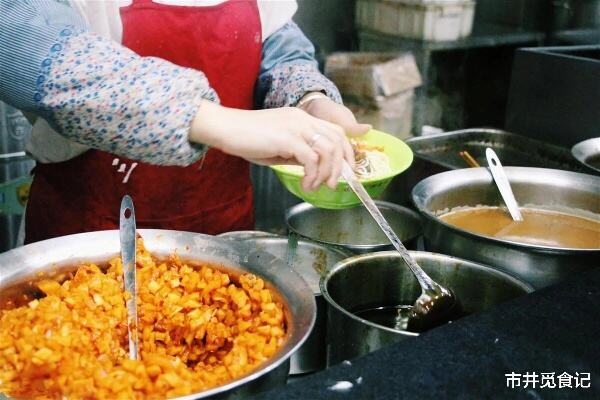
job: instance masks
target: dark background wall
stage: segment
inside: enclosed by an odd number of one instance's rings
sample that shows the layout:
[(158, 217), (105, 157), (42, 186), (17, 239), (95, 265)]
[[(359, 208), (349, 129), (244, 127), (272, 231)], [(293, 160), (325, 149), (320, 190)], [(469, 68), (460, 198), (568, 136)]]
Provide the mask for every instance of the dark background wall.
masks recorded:
[[(546, 32), (553, 29), (593, 28), (600, 24), (600, 1), (596, 0), (476, 0), (475, 17), (474, 24), (494, 24), (506, 26), (517, 27), (525, 31), (541, 31)], [(298, 0), (299, 9), (294, 19), (302, 28), (315, 45), (320, 59), (333, 51), (346, 50), (352, 50), (358, 48), (354, 24), (354, 16), (355, 0)]]
[(351, 50), (357, 48), (356, 37), (354, 30), (354, 14), (355, 0), (298, 0), (299, 9), (294, 18), (295, 22), (299, 25), (307, 36), (315, 45), (319, 62), (322, 63), (327, 54), (337, 51)]
[[(600, 32), (597, 28), (591, 33), (586, 28), (600, 25), (600, 0), (476, 0), (473, 35), (486, 36), (495, 43), (466, 49), (457, 46), (456, 50), (449, 45), (447, 51), (434, 51), (428, 59), (429, 68), (421, 71), (427, 75), (428, 86), (419, 89), (427, 99), (424, 114), (429, 117), (424, 120), (416, 118), (422, 124), (414, 123), (416, 135), (420, 132), (419, 126), (425, 124), (437, 126), (447, 130), (452, 130), (475, 126), (486, 126), (503, 127), (513, 62), (514, 51), (518, 48), (554, 44), (566, 45), (580, 43), (574, 40), (559, 40), (561, 33), (576, 33), (575, 37), (594, 41)], [(335, 51), (349, 51), (361, 48), (374, 51), (405, 51), (412, 46), (403, 45), (404, 38), (396, 38), (393, 45), (377, 46), (366, 46), (358, 40), (359, 35), (354, 26), (355, 0), (298, 0), (299, 10), (294, 18), (315, 45), (321, 67), (327, 55)], [(501, 39), (504, 34), (520, 35), (521, 32), (529, 38), (510, 42)], [(418, 53), (419, 45), (413, 45)]]

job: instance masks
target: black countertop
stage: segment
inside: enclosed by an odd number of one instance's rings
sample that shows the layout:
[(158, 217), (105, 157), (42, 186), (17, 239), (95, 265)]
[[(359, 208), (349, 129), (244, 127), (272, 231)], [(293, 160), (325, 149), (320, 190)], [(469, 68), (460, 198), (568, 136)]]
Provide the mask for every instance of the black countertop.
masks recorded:
[[(471, 316), (359, 358), (297, 380), (284, 386), (255, 397), (259, 399), (323, 399), (466, 398), (470, 399), (501, 398), (545, 399), (549, 398), (600, 399), (600, 268), (579, 275), (571, 280), (494, 307), (486, 312)], [(572, 378), (573, 388), (559, 388), (558, 376), (564, 372), (572, 375), (590, 373), (590, 389), (576, 388)], [(534, 390), (531, 384), (524, 388), (525, 381), (521, 378), (521, 387), (508, 388), (505, 374), (512, 373), (531, 373), (530, 379), (539, 379)], [(555, 388), (540, 388), (541, 373), (554, 372)], [(346, 390), (332, 390), (335, 384), (352, 387)]]

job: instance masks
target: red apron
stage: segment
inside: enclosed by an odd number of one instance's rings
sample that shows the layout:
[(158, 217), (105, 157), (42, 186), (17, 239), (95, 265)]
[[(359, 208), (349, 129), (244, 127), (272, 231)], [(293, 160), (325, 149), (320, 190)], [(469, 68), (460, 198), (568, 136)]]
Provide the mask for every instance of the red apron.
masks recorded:
[[(188, 167), (158, 167), (95, 150), (91, 150), (74, 159), (59, 163), (37, 164), (26, 213), (26, 243), (64, 235), (82, 232), (118, 228), (118, 213), (121, 197), (128, 193), (134, 200), (138, 227), (170, 229), (216, 234), (232, 230), (252, 229), (254, 224), (252, 193), (248, 162), (211, 148), (204, 160)], [(213, 6), (201, 7), (173, 6), (155, 3), (150, 0), (134, 0), (131, 5), (120, 10), (123, 23), (123, 44), (142, 56), (154, 56), (168, 60), (178, 65), (203, 71), (225, 107), (252, 109), (254, 87), (259, 71), (261, 56), (261, 24), (256, 0), (233, 0)]]

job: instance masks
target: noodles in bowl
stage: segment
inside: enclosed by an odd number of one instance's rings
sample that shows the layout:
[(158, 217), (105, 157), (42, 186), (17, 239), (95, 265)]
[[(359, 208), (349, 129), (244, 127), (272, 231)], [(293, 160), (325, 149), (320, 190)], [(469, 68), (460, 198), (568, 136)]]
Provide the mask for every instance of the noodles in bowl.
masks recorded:
[[(409, 147), (401, 140), (391, 135), (376, 130), (372, 130), (355, 141), (355, 161), (354, 171), (370, 196), (375, 198), (381, 195), (393, 178), (407, 169), (412, 162), (413, 156)], [(341, 179), (335, 189), (331, 189), (325, 185), (313, 191), (306, 191), (301, 186), (301, 180), (304, 175), (304, 168), (297, 166), (279, 165), (271, 167), (284, 186), (292, 193), (307, 202), (319, 208), (336, 209), (349, 208), (360, 204), (360, 201), (345, 181)]]
[[(378, 146), (372, 146), (360, 140), (352, 139), (351, 143), (355, 153), (355, 163), (353, 167), (354, 172), (359, 180), (377, 179), (379, 177), (387, 175), (391, 172), (390, 161), (389, 157), (386, 155), (383, 148)], [(290, 165), (286, 165), (281, 167), (286, 170), (303, 176), (305, 172), (303, 166)]]

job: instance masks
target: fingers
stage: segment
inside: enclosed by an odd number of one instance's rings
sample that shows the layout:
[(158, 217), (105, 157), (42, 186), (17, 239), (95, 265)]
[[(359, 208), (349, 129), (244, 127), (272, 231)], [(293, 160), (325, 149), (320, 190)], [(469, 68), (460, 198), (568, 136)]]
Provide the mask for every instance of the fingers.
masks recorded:
[(344, 152), (344, 157), (347, 162), (352, 166), (353, 166), (355, 162), (355, 158), (354, 151), (351, 145), (346, 136), (344, 136), (343, 146)]
[(315, 183), (318, 179), (318, 175), (321, 161), (320, 155), (303, 140), (296, 140), (291, 145), (291, 151), (295, 159), (304, 166), (305, 174), (301, 182), (302, 188), (305, 190), (311, 190), (315, 187)]
[(361, 136), (367, 133), (373, 127), (369, 124), (361, 124), (357, 123), (347, 126), (343, 126), (347, 134), (352, 137)]
[(318, 170), (316, 179), (312, 183), (311, 189), (317, 189), (321, 184), (326, 182), (329, 187), (333, 189), (336, 187), (341, 171), (342, 160), (348, 157), (353, 160), (353, 152), (342, 128), (334, 124), (320, 120), (315, 120), (310, 133), (304, 135), (308, 142), (319, 156)]
[(358, 124), (354, 116), (349, 110), (345, 109), (346, 113), (341, 113), (337, 115), (335, 121), (338, 125), (342, 127), (347, 135), (352, 137), (361, 136), (367, 133), (373, 127), (369, 124)]
[[(330, 176), (327, 181), (327, 185), (333, 190), (336, 188), (340, 174), (341, 174), (343, 158), (342, 156), (343, 150), (337, 147), (337, 151), (341, 154), (339, 154), (339, 162), (334, 162), (331, 172)], [(337, 161), (338, 157), (336, 157)]]
[[(305, 174), (302, 180), (302, 189), (307, 190), (316, 190), (323, 182), (333, 189), (337, 186), (344, 159), (353, 166), (354, 160), (354, 153), (343, 128), (336, 124), (313, 116), (297, 108), (283, 108), (276, 110), (265, 110), (257, 111), (247, 115), (250, 119), (248, 124), (242, 124), (243, 128), (253, 127), (252, 123), (254, 118), (261, 122), (263, 118), (270, 121), (270, 126), (275, 128), (265, 130), (264, 123), (260, 123), (261, 133), (252, 142), (246, 141), (233, 141), (231, 154), (240, 154), (248, 160), (262, 165), (285, 164), (292, 164), (297, 163), (304, 166)], [(250, 130), (249, 135), (254, 135), (254, 130)]]
[(254, 164), (266, 166), (281, 165), (301, 165), (301, 163), (294, 158), (280, 157), (274, 157), (270, 158), (247, 158), (246, 160)]
[(332, 139), (338, 148), (340, 148), (342, 152), (342, 156), (350, 165), (354, 165), (354, 151), (347, 137), (343, 128), (337, 125), (324, 121), (322, 121), (326, 124), (331, 127), (332, 131), (334, 135)]
[(351, 110), (344, 106), (333, 102), (329, 102), (327, 103), (315, 104), (315, 107), (320, 106), (321, 110), (314, 110), (319, 114), (318, 117), (336, 124), (342, 127), (347, 135), (354, 137), (357, 136), (361, 136), (368, 132), (373, 127), (368, 124), (359, 124)]

